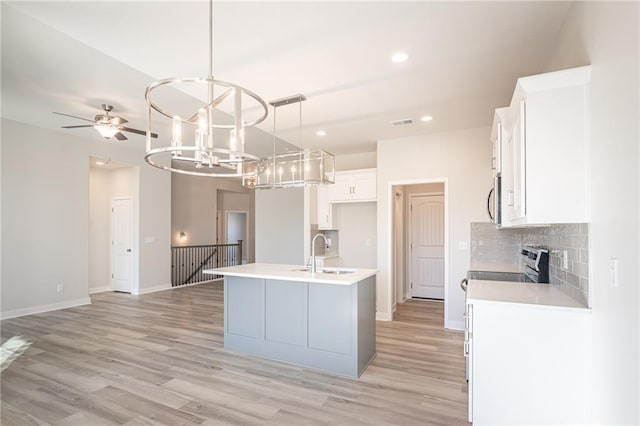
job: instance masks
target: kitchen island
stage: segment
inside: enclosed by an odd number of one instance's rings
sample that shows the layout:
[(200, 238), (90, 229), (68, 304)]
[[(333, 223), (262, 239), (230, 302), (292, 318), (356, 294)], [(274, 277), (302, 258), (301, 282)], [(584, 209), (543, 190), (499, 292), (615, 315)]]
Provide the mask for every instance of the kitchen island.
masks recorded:
[(375, 270), (361, 269), (337, 269), (326, 268), (326, 272), (311, 272), (298, 265), (264, 264), (257, 263), (208, 270), (204, 273), (224, 276), (224, 349), (246, 353), (356, 378), (360, 376), (375, 356), (376, 352), (375, 335)]

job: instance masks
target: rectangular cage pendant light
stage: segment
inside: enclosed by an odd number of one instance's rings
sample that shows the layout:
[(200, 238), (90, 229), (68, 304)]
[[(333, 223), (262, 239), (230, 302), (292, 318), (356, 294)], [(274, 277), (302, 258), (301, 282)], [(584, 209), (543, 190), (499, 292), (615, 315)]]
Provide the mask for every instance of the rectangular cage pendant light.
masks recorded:
[[(334, 155), (323, 150), (305, 150), (301, 148), (297, 151), (289, 151), (281, 153), (275, 153), (276, 133), (276, 108), (306, 100), (305, 95), (298, 94), (289, 97), (270, 102), (274, 109), (274, 154), (266, 159), (246, 164), (247, 168), (255, 173), (254, 175), (244, 178), (243, 183), (244, 187), (259, 189), (269, 189), (299, 187), (326, 184), (333, 184), (335, 180), (335, 159)], [(300, 129), (302, 125), (301, 112), (300, 106)], [(300, 137), (300, 145), (303, 138)]]

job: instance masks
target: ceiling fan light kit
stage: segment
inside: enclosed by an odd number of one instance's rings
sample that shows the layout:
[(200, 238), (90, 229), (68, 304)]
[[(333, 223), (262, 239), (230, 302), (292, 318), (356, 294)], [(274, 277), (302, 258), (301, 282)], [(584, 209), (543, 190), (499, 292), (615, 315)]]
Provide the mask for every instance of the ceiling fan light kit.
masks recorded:
[[(52, 112), (55, 114), (73, 118), (93, 123), (94, 124), (84, 125), (62, 126), (62, 128), (86, 128), (93, 127), (99, 132), (101, 136), (108, 140), (114, 137), (120, 141), (128, 139), (122, 132), (128, 132), (143, 135), (147, 135), (147, 133), (141, 130), (126, 127), (122, 124), (129, 122), (122, 117), (114, 116), (109, 114), (113, 109), (113, 105), (103, 104), (101, 106), (105, 113), (96, 115), (93, 120), (58, 112)], [(153, 133), (149, 133), (149, 137), (153, 138), (157, 138), (157, 134)]]

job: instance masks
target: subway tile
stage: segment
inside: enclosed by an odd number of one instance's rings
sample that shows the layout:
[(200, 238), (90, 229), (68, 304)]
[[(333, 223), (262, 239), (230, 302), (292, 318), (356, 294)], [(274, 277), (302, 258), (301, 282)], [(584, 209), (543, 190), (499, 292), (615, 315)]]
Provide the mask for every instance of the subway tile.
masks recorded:
[(575, 287), (579, 287), (580, 281), (580, 277), (572, 273), (566, 273), (566, 282), (571, 285)]

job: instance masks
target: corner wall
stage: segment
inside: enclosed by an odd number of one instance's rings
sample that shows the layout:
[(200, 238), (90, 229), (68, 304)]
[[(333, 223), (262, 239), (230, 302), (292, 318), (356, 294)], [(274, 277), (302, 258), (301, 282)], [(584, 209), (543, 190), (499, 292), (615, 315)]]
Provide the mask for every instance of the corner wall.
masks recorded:
[(428, 180), (446, 180), (448, 193), (449, 245), (449, 260), (447, 290), (448, 309), (445, 319), (445, 327), (463, 329), (464, 294), (457, 283), (465, 277), (469, 264), (469, 250), (458, 250), (458, 242), (468, 242), (470, 222), (486, 220), (486, 197), (492, 185), (490, 131), (487, 127), (443, 133), (388, 140), (378, 142), (377, 172), (378, 192), (377, 206), (378, 228), (378, 247), (377, 310), (379, 319), (390, 319), (392, 306), (391, 230), (392, 224), (391, 207), (393, 192), (391, 186), (424, 182)]
[[(127, 145), (106, 141), (98, 137), (86, 138), (3, 119), (2, 124), (2, 242), (2, 297), (1, 314), (3, 318), (24, 315), (88, 303), (89, 277), (89, 157), (110, 158), (117, 163), (139, 167), (139, 213), (140, 217), (138, 241), (139, 253), (139, 292), (143, 293), (170, 287), (170, 209), (171, 203), (170, 174), (147, 165), (144, 161), (142, 151), (134, 147), (134, 141)], [(57, 284), (64, 284), (64, 292), (57, 292)]]
[(305, 223), (305, 188), (288, 188), (286, 189), (258, 190), (255, 194), (255, 209), (256, 213), (255, 228), (255, 257), (257, 263), (277, 263), (299, 265), (305, 264), (305, 248), (306, 244), (305, 233), (308, 233)]
[[(590, 295), (592, 310), (591, 320), (587, 332), (587, 355), (586, 418), (592, 424), (640, 424), (640, 293), (638, 284), (640, 252), (640, 188), (639, 106), (640, 44), (640, 3), (635, 2), (573, 2), (555, 45), (553, 56), (547, 67), (548, 71), (592, 64), (590, 88), (590, 151), (588, 160), (591, 177), (590, 196), (591, 200)], [(612, 286), (609, 266), (611, 258), (618, 260), (618, 286)]]

